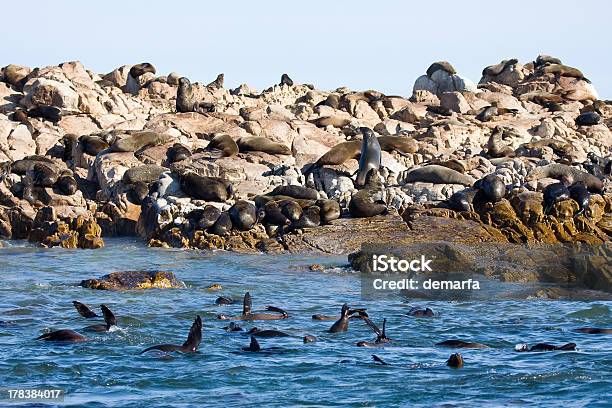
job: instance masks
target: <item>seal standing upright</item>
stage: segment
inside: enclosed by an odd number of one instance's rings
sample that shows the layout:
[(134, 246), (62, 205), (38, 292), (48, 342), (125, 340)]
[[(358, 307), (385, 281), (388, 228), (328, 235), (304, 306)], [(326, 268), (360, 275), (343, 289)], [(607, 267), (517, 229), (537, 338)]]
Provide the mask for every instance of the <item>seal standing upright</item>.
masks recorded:
[(372, 169), (379, 170), (381, 163), (381, 147), (374, 133), (371, 129), (364, 127), (360, 128), (363, 135), (363, 139), (361, 149), (361, 154), (359, 162), (359, 168), (356, 179), (356, 185), (361, 186), (365, 185), (367, 173)]
[(176, 102), (176, 109), (178, 113), (192, 112), (195, 110), (196, 102), (194, 91), (189, 79), (185, 77), (181, 77), (179, 80)]

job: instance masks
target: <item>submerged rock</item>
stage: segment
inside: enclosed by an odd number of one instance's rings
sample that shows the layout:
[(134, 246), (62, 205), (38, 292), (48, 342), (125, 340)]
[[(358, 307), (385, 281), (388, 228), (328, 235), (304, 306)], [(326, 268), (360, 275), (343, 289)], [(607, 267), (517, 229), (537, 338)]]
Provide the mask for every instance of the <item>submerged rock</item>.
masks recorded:
[(166, 271), (125, 271), (121, 272), (113, 272), (98, 279), (89, 279), (81, 281), (80, 286), (91, 289), (108, 290), (147, 289), (157, 289), (180, 288), (184, 288), (185, 284), (176, 278), (174, 273)]

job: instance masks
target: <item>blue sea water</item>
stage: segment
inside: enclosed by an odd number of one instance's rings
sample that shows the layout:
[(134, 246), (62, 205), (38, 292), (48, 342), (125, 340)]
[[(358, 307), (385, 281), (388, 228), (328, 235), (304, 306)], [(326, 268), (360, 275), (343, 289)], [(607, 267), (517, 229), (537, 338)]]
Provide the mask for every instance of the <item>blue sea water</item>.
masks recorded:
[[(43, 249), (6, 241), (0, 257), (0, 388), (60, 388), (66, 391), (64, 402), (49, 405), (80, 407), (169, 407), (250, 406), (273, 407), (304, 406), (375, 407), (412, 406), (560, 406), (612, 406), (612, 336), (575, 333), (572, 329), (585, 326), (612, 327), (611, 301), (578, 301), (513, 300), (454, 302), (416, 302), (397, 297), (373, 301), (362, 301), (359, 275), (346, 266), (346, 257), (245, 255), (145, 248), (141, 242), (123, 239), (109, 239), (104, 250)], [(290, 319), (240, 324), (245, 328), (272, 328), (288, 332), (292, 337), (260, 340), (264, 353), (247, 353), (240, 350), (250, 342), (247, 335), (222, 331), (227, 322), (215, 319), (218, 313), (240, 314), (242, 295), (250, 290), (255, 311), (272, 304), (289, 311)], [(79, 288), (81, 279), (98, 277), (112, 271), (139, 269), (170, 270), (186, 283), (187, 289), (109, 292)], [(104, 302), (118, 317), (118, 327), (107, 333), (87, 334), (91, 341), (64, 346), (35, 340), (44, 330), (66, 328), (77, 330), (93, 322), (77, 315), (71, 300), (78, 300), (96, 308)], [(311, 320), (314, 313), (338, 315), (342, 303), (365, 307), (375, 323), (388, 318), (388, 336), (395, 340), (392, 347), (377, 349), (355, 347), (358, 340), (374, 340), (376, 336), (362, 321), (353, 320), (347, 333), (326, 333), (333, 322)], [(167, 357), (157, 353), (137, 354), (147, 346), (161, 343), (182, 343), (196, 314), (203, 316), (203, 338), (198, 354)], [(460, 350), (466, 362), (462, 369), (449, 369), (444, 363), (453, 350), (433, 346), (436, 342), (457, 337), (490, 345), (488, 349)], [(578, 352), (515, 353), (515, 343), (559, 343), (576, 342)], [(428, 306), (441, 314), (437, 318), (419, 319), (405, 316), (411, 306)], [(213, 303), (220, 294), (239, 300), (235, 305), (217, 306)], [(370, 355), (376, 354), (392, 365), (374, 365)], [(318, 337), (317, 343), (303, 344), (302, 339), (307, 333)], [(312, 271), (307, 267), (316, 262), (326, 266), (325, 271)], [(224, 288), (214, 293), (205, 288), (216, 282)], [(0, 406), (16, 406), (13, 402), (0, 399)]]

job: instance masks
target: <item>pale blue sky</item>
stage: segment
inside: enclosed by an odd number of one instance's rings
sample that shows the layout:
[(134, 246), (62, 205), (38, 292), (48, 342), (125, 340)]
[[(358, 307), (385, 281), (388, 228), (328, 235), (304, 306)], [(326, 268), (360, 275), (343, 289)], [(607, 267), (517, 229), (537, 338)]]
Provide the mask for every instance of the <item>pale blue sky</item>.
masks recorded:
[(0, 61), (2, 65), (13, 63), (31, 66), (45, 66), (71, 60), (81, 60), (87, 68), (103, 74), (120, 65), (149, 61), (155, 65), (160, 75), (176, 71), (194, 81), (209, 83), (220, 71), (225, 73), (226, 87), (234, 87), (244, 82), (260, 90), (278, 81), (282, 72), (287, 72), (296, 82), (311, 83), (322, 89), (333, 89), (342, 85), (355, 89), (376, 89), (389, 94), (410, 95), (414, 81), (434, 60), (445, 59), (451, 62), (460, 73), (477, 82), (483, 67), (514, 56), (523, 62), (533, 60), (540, 52), (556, 56), (565, 63), (580, 68), (593, 83), (602, 98), (612, 98), (612, 5), (605, 1), (489, 1), (479, 4), (469, 1), (312, 1), (142, 1), (30, 1), (14, 7), (5, 7), (0, 32), (3, 41)]

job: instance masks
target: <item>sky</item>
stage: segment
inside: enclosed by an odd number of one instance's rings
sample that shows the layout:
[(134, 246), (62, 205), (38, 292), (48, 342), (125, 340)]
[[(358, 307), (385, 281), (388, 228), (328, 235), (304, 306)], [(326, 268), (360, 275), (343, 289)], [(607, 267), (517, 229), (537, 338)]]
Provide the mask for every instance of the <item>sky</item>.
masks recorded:
[(330, 90), (344, 85), (356, 90), (375, 89), (387, 94), (410, 96), (415, 79), (424, 73), (431, 63), (438, 60), (449, 60), (461, 75), (477, 83), (484, 67), (509, 58), (516, 58), (525, 63), (544, 53), (558, 57), (566, 64), (577, 67), (591, 80), (602, 99), (612, 99), (612, 2), (583, 0), (488, 2), (439, 0), (431, 1), (352, 0), (261, 1), (125, 1), (43, 1), (29, 0), (25, 11), (4, 16), (0, 29), (0, 36), (4, 39), (0, 59), (1, 66), (11, 63), (33, 67), (53, 65), (79, 59), (88, 69), (104, 74), (119, 66), (147, 61), (153, 63), (159, 76), (175, 71), (195, 82), (209, 83), (218, 73), (225, 72), (225, 88), (233, 88), (245, 82), (259, 91), (278, 82), (281, 74), (287, 72), (297, 83), (313, 83), (317, 88)]

